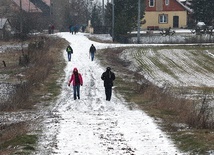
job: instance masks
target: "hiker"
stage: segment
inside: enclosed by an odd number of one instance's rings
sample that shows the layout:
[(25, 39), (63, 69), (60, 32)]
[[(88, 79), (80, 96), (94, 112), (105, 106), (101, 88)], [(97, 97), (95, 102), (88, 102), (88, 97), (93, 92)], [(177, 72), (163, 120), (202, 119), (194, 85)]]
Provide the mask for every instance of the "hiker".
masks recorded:
[(82, 31), (84, 34), (85, 30), (85, 26), (82, 26)]
[(109, 101), (111, 100), (112, 90), (113, 82), (115, 79), (115, 74), (112, 72), (110, 67), (107, 67), (105, 72), (102, 74), (101, 78), (104, 82), (105, 92), (106, 96), (106, 100)]
[(75, 68), (74, 67), (73, 72), (70, 79), (68, 83), (68, 86), (70, 86), (71, 82), (73, 86), (74, 100), (78, 99), (76, 98), (80, 99), (80, 86), (84, 85), (83, 84), (83, 80), (81, 74), (79, 73), (78, 72), (77, 68)]
[(51, 34), (51, 24), (49, 24), (48, 27), (48, 33)]
[(72, 25), (71, 24), (68, 28), (70, 33), (71, 33), (71, 29)]
[(66, 51), (68, 55), (68, 61), (71, 61), (71, 54), (73, 54), (73, 50), (71, 46), (69, 44), (66, 49)]
[(54, 34), (54, 31), (55, 27), (52, 23), (51, 28), (51, 34)]
[[(93, 61), (94, 60), (94, 55), (96, 53), (96, 49), (95, 46), (92, 44), (89, 50), (89, 56), (91, 56), (91, 61)], [(90, 57), (89, 58), (90, 58)]]
[(72, 34), (73, 36), (74, 30), (74, 26), (70, 26), (70, 31)]
[(78, 25), (74, 26), (74, 34), (76, 34), (77, 33), (79, 28), (78, 29)]

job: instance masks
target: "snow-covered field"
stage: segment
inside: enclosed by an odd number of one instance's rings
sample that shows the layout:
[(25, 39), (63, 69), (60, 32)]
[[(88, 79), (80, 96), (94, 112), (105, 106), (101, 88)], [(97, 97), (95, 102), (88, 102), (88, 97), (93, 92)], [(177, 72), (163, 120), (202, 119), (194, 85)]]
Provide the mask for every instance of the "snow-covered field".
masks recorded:
[[(135, 64), (132, 70), (137, 69), (140, 67), (142, 68), (142, 73), (146, 78), (154, 83), (160, 87), (168, 83), (169, 84), (175, 87), (214, 87), (214, 56), (209, 50), (203, 51), (191, 51), (180, 48), (181, 49), (170, 49), (166, 47), (165, 49), (159, 49), (153, 50), (152, 47), (140, 51), (131, 49), (124, 51), (120, 58), (131, 60), (135, 59), (137, 61), (131, 61)], [(209, 59), (206, 57), (210, 57)]]
[[(123, 60), (131, 62), (133, 64), (128, 68), (131, 70), (140, 72), (143, 76), (156, 85), (160, 87), (170, 87), (181, 88), (180, 91), (183, 91), (185, 88), (185, 92), (181, 92), (184, 96), (189, 97), (193, 99), (198, 99), (206, 95), (214, 103), (214, 94), (207, 94), (202, 91), (195, 90), (191, 90), (191, 88), (214, 88), (214, 48), (208, 48), (214, 46), (214, 44), (210, 43), (180, 44), (157, 44), (155, 43), (168, 42), (180, 43), (185, 42), (186, 36), (190, 35), (194, 37), (210, 37), (206, 35), (200, 36), (193, 35), (190, 30), (179, 30), (175, 32), (181, 35), (167, 36), (143, 36), (141, 39), (144, 44), (138, 44), (140, 45), (132, 44), (128, 46), (140, 46), (145, 48), (140, 50), (135, 48), (127, 48), (120, 56)], [(105, 36), (105, 39), (100, 35), (93, 36), (101, 39), (106, 40), (111, 37)], [(207, 48), (202, 48), (201, 44), (202, 45), (207, 45)], [(133, 42), (135, 42), (136, 38), (133, 38)], [(145, 44), (148, 42), (149, 44)]]

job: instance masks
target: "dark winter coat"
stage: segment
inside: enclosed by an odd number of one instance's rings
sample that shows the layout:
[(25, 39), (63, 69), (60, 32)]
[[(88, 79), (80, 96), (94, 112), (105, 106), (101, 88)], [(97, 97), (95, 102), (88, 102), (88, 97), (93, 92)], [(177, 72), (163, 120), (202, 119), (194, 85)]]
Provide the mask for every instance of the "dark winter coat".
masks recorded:
[(103, 73), (101, 77), (101, 78), (104, 82), (104, 87), (112, 87), (113, 86), (113, 82), (115, 79), (115, 74), (109, 70), (105, 70), (107, 71)]
[(73, 50), (70, 45), (68, 47), (67, 45), (66, 51), (69, 53), (73, 53)]
[(91, 53), (95, 53), (96, 51), (96, 49), (94, 45), (92, 44), (89, 51)]

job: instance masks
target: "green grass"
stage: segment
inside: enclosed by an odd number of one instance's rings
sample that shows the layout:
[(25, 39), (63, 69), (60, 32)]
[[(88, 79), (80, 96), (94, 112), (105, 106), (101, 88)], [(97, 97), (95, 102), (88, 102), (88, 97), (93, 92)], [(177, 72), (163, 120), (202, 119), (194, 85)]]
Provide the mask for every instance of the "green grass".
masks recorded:
[(147, 51), (148, 50), (138, 49), (136, 53), (135, 51), (135, 55), (134, 53), (133, 56), (139, 64), (139, 65), (142, 69), (143, 71), (148, 73), (153, 76), (153, 69), (152, 71), (151, 67), (149, 67), (143, 58), (144, 58), (145, 54)]
[(37, 142), (38, 138), (36, 135), (18, 135), (20, 136), (16, 136), (14, 139), (10, 140), (7, 141), (0, 145), (0, 148), (6, 149), (8, 147), (10, 147), (8, 146), (15, 148), (13, 147), (20, 146), (24, 146), (24, 149), (27, 150), (34, 150), (34, 147), (32, 146), (35, 146)]
[(175, 141), (178, 142), (179, 146), (182, 150), (187, 151), (191, 150), (193, 155), (194, 154), (203, 155), (207, 153), (207, 151), (212, 150), (214, 150), (214, 145), (212, 141), (210, 140), (214, 138), (213, 135), (213, 133), (207, 130), (190, 130), (188, 131), (181, 131), (174, 134), (173, 135)]
[[(158, 51), (156, 48), (154, 51), (154, 55), (150, 56), (146, 56), (146, 53), (150, 51), (148, 50), (152, 50), (151, 49), (147, 49), (143, 50), (144, 49), (138, 49), (136, 53), (135, 55), (134, 53), (134, 57), (138, 63), (139, 63), (143, 70), (152, 76), (154, 76), (155, 73), (151, 67), (146, 63), (144, 59), (146, 59), (145, 57), (155, 65), (160, 70), (165, 73), (169, 75), (178, 80), (179, 78), (175, 75), (171, 69), (173, 67), (178, 67), (171, 59), (164, 57), (165, 60), (167, 60), (168, 64), (163, 64), (159, 59), (163, 57)], [(180, 66), (179, 68), (181, 68)]]
[(214, 73), (214, 66), (213, 68), (214, 64), (214, 57), (208, 56), (208, 54), (207, 54), (203, 51), (194, 51), (198, 53), (199, 53), (197, 57), (194, 58), (194, 60), (196, 63), (197, 64), (203, 68), (204, 68), (205, 71), (212, 73)]
[(16, 71), (14, 70), (2, 70), (0, 73), (1, 74), (14, 74), (18, 72), (16, 69)]
[[(212, 53), (213, 49), (212, 47), (204, 47), (196, 46), (198, 47), (190, 46), (184, 46), (186, 47), (180, 46), (167, 47), (169, 46), (165, 47), (158, 47), (160, 48), (154, 47), (155, 48), (148, 47), (138, 48), (132, 49), (132, 55), (134, 59), (135, 59), (139, 66), (139, 70), (143, 70), (146, 74), (152, 76), (150, 77), (155, 77), (155, 74), (154, 70), (155, 68), (172, 77), (173, 78), (179, 81), (179, 76), (173, 71), (178, 71), (179, 75), (183, 73), (185, 74), (189, 74), (189, 72), (188, 68), (190, 68), (197, 72), (201, 74), (209, 73), (214, 73), (214, 58), (211, 56), (207, 54), (206, 50), (209, 50), (210, 53)], [(161, 54), (162, 50), (172, 50), (172, 52), (173, 56), (179, 58), (178, 50), (186, 50), (186, 53), (184, 53), (185, 57), (184, 59), (180, 58), (181, 60), (187, 67), (185, 68), (181, 65), (173, 61), (171, 58)], [(151, 64), (154, 65), (154, 68), (151, 67)], [(173, 52), (175, 50), (177, 50), (177, 52)], [(163, 59), (164, 63), (161, 61)], [(152, 53), (151, 55), (149, 54)]]
[(61, 85), (55, 81), (51, 81), (53, 82), (48, 83), (48, 92), (51, 93), (53, 97), (55, 97), (59, 95), (61, 91)]

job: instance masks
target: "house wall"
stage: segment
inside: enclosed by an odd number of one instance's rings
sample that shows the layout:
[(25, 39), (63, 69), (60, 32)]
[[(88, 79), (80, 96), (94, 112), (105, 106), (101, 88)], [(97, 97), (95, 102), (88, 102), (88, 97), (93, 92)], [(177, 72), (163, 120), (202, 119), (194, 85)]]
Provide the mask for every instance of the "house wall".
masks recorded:
[(8, 31), (4, 29), (0, 29), (0, 40), (7, 40), (11, 38), (12, 37), (11, 32), (12, 31)]
[[(10, 38), (11, 38), (12, 35), (11, 34), (12, 29), (10, 24), (8, 20), (4, 23), (4, 24), (2, 28), (0, 30), (0, 40), (6, 40)], [(3, 24), (2, 22), (1, 24)]]
[(154, 7), (150, 7), (149, 4), (149, 0), (146, 0), (146, 11), (164, 11), (162, 10), (167, 11), (185, 11), (184, 7), (183, 7), (175, 0), (169, 0), (169, 5), (165, 5), (165, 0), (155, 0), (155, 4)]
[[(178, 16), (179, 18), (178, 24), (178, 28), (185, 27), (187, 27), (187, 10), (179, 3), (175, 0), (169, 0), (169, 4), (167, 5), (165, 4), (165, 0), (155, 0), (155, 4), (152, 8), (152, 6), (149, 6), (149, 0), (146, 0), (145, 3), (146, 7), (145, 12), (145, 16), (143, 20), (147, 21), (146, 22), (146, 23), (142, 25), (142, 29), (147, 29), (149, 25), (150, 26), (155, 26), (161, 29), (162, 28), (167, 28), (172, 27), (173, 29), (173, 16)], [(162, 15), (160, 14), (164, 14), (168, 16), (168, 22), (164, 23), (159, 23), (159, 15)]]
[(3, 29), (0, 29), (0, 39), (1, 41), (4, 37), (3, 36)]
[[(47, 14), (42, 13), (40, 9), (37, 10), (32, 8), (33, 4), (28, 2), (26, 6), (26, 3), (27, 1), (22, 0), (22, 8), (24, 9), (22, 13), (23, 21), (24, 22), (23, 27), (23, 33), (28, 32), (31, 30), (36, 30), (41, 32), (44, 29), (48, 29), (48, 25), (50, 22), (50, 12)], [(20, 6), (20, 1), (18, 0), (0, 0), (0, 19), (2, 17), (9, 19), (10, 22), (14, 31), (16, 32), (20, 31), (20, 9), (19, 4)], [(34, 4), (39, 4), (39, 0), (34, 0), (37, 2)], [(3, 15), (5, 16), (1, 16), (1, 15)], [(30, 3), (30, 8), (29, 6)]]
[[(142, 29), (147, 29), (148, 26), (158, 26), (160, 28), (167, 28), (172, 27), (173, 29), (173, 16), (179, 16), (179, 23), (178, 27), (180, 28), (182, 27), (186, 27), (187, 25), (187, 12), (185, 11), (174, 11), (176, 12), (171, 11), (169, 12), (145, 12), (145, 16), (144, 18), (146, 21), (146, 23), (142, 25)], [(159, 19), (158, 19), (160, 14), (167, 14), (168, 16), (168, 23), (159, 23)]]

